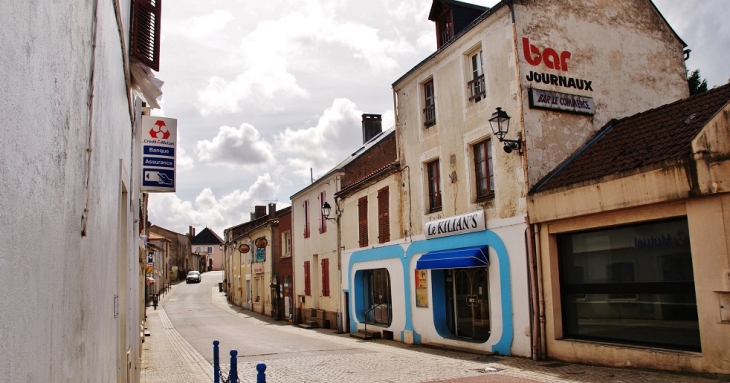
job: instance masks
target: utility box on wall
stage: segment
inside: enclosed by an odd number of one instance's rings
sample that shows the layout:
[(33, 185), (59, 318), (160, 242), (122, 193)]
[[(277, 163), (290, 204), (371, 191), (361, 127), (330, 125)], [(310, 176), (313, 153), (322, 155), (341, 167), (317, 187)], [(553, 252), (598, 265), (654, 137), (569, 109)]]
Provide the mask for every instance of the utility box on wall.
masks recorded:
[(720, 312), (720, 323), (730, 324), (730, 292), (720, 291), (715, 291), (718, 295), (719, 300)]

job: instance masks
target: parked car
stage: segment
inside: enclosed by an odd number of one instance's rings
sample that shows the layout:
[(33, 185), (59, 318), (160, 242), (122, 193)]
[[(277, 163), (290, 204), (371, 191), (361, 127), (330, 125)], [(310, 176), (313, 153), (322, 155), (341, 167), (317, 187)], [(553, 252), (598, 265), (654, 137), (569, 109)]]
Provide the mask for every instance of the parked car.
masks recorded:
[(187, 275), (186, 279), (186, 283), (191, 283), (195, 282), (196, 283), (200, 283), (201, 281), (201, 275), (199, 271), (190, 271)]

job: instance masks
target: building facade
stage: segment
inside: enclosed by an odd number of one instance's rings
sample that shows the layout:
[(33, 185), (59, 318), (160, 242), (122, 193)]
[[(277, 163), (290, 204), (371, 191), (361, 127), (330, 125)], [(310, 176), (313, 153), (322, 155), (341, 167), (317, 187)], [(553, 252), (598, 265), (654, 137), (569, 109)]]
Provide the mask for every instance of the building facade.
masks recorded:
[(529, 199), (530, 213), (536, 246), (536, 258), (541, 274), (536, 290), (541, 302), (538, 313), (546, 325), (539, 332), (540, 343), (548, 357), (571, 362), (716, 373), (729, 372), (727, 345), (730, 340), (730, 242), (730, 215), (728, 209), (730, 198), (730, 84), (693, 97), (611, 122), (562, 166), (551, 173), (533, 188)]
[(200, 260), (200, 265), (194, 268), (202, 272), (208, 271), (222, 270), (224, 265), (224, 254), (222, 246), (224, 242), (223, 239), (210, 229), (206, 227), (191, 239), (191, 250), (193, 254), (197, 254)]
[(2, 339), (0, 375), (4, 381), (61, 382), (138, 382), (140, 378), (141, 343), (140, 330), (144, 316), (143, 304), (145, 252), (139, 229), (142, 194), (138, 144), (143, 100), (132, 91), (137, 78), (129, 74), (139, 29), (142, 21), (150, 21), (144, 38), (159, 50), (159, 1), (143, 11), (155, 11), (158, 17), (140, 18), (140, 9), (128, 1), (69, 1), (61, 3), (4, 3), (0, 18), (0, 47), (4, 53), (0, 58), (1, 102), (0, 125), (4, 127), (0, 141), (1, 161), (0, 206), (3, 230), (0, 235), (4, 248), (1, 262), (7, 283), (0, 294)]
[(189, 234), (182, 234), (154, 225), (153, 225), (147, 228), (150, 235), (153, 233), (159, 235), (168, 239), (170, 243), (169, 266), (168, 273), (172, 281), (180, 280), (184, 280), (190, 265), (196, 265), (198, 257), (193, 255), (190, 241), (193, 236), (194, 229), (190, 226)]
[[(392, 299), (392, 320), (386, 331), (400, 341), (469, 349), (506, 355), (536, 356), (534, 332), (537, 324), (532, 315), (530, 290), (527, 191), (615, 115), (627, 115), (687, 96), (683, 44), (650, 1), (629, 0), (600, 4), (564, 1), (503, 1), (488, 9), (454, 1), (434, 0), (429, 17), (435, 24), (438, 50), (393, 83), (396, 120), (397, 160), (406, 173), (400, 196), (405, 242), (351, 253), (347, 281), (343, 281), (343, 290), (355, 289), (367, 280), (365, 270), (387, 269), (394, 291), (403, 291), (403, 298)], [(354, 301), (350, 307), (356, 311), (369, 305)], [(636, 76), (631, 82), (616, 80)]]

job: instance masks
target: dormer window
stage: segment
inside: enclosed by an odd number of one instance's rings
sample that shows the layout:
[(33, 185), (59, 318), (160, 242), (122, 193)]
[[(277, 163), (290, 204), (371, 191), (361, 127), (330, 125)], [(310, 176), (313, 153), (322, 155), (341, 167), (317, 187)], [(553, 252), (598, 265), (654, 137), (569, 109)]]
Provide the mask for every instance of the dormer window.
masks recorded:
[(489, 9), (488, 8), (459, 1), (449, 0), (433, 0), (428, 19), (436, 23), (437, 45), (438, 49), (450, 41), (473, 21)]
[(451, 13), (447, 12), (438, 22), (437, 26), (438, 40), (438, 46), (439, 48), (451, 39), (454, 35), (453, 30), (453, 24), (451, 21)]

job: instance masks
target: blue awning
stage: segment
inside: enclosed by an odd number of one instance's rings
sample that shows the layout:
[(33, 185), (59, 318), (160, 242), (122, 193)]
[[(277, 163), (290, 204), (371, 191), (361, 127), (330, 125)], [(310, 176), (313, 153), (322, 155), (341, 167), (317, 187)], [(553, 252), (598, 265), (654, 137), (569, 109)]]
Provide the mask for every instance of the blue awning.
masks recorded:
[(416, 269), (420, 270), (433, 269), (451, 269), (460, 268), (487, 267), (490, 263), (488, 257), (488, 246), (484, 245), (482, 246), (470, 247), (437, 251), (425, 253), (417, 262)]

